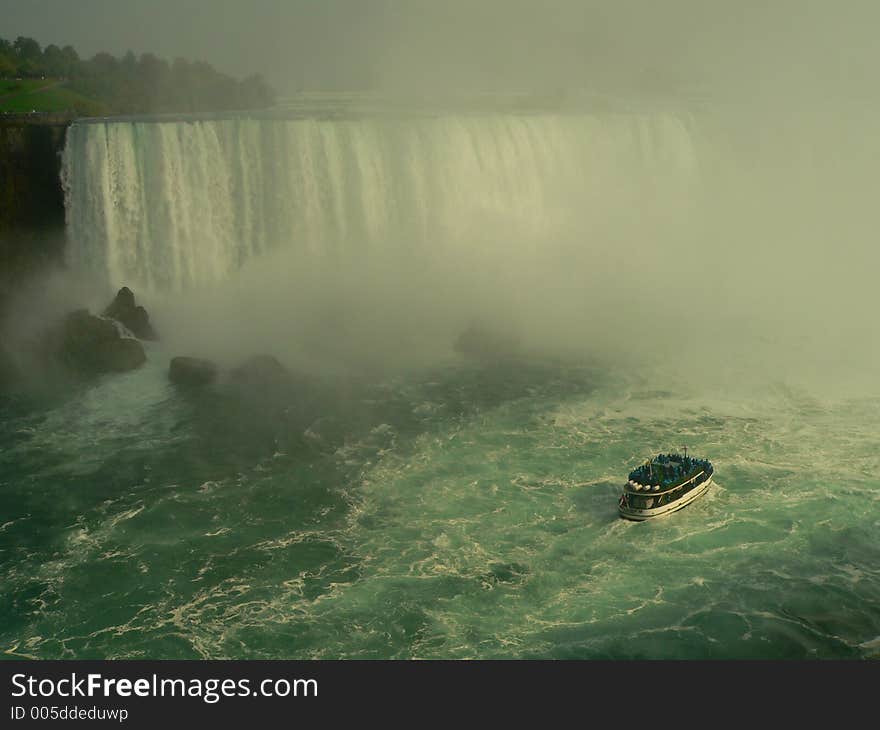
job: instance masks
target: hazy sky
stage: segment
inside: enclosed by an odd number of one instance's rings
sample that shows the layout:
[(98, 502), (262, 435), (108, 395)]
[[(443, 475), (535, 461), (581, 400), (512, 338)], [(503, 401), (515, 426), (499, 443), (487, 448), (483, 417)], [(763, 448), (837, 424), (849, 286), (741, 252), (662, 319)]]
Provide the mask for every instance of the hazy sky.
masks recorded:
[(868, 78), (876, 58), (872, 37), (880, 12), (865, 0), (528, 0), (0, 0), (0, 37), (30, 35), (43, 43), (72, 44), (86, 57), (103, 50), (119, 55), (128, 50), (203, 59), (234, 75), (262, 72), (282, 93), (300, 88), (409, 88), (546, 89), (588, 87), (595, 82), (657, 84), (681, 81), (691, 86), (744, 87), (776, 81), (846, 83)]

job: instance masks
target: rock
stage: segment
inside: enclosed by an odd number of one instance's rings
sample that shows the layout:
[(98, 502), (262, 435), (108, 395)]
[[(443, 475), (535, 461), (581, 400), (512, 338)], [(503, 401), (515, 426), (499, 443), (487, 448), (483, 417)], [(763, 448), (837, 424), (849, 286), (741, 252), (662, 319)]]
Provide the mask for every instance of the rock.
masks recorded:
[(216, 380), (218, 370), (216, 365), (211, 361), (192, 357), (176, 357), (171, 360), (169, 371), (169, 379), (176, 384), (191, 386), (208, 385)]
[(137, 306), (133, 292), (127, 287), (123, 287), (117, 294), (113, 301), (105, 310), (103, 315), (119, 321), (137, 337), (144, 340), (155, 340), (159, 338), (150, 322), (147, 311), (141, 306)]
[(123, 372), (135, 369), (144, 364), (146, 360), (146, 354), (140, 342), (132, 338), (126, 338), (120, 337), (119, 339), (108, 343), (100, 350), (99, 361), (99, 367), (112, 372)]
[(147, 359), (142, 345), (138, 340), (122, 336), (117, 325), (114, 321), (93, 315), (84, 309), (68, 314), (61, 325), (50, 336), (49, 347), (53, 354), (67, 367), (83, 374), (97, 374), (109, 372), (122, 372), (134, 369), (142, 365)]
[(262, 354), (252, 357), (231, 372), (230, 376), (233, 381), (240, 384), (250, 386), (266, 386), (286, 384), (290, 381), (290, 373), (274, 356)]

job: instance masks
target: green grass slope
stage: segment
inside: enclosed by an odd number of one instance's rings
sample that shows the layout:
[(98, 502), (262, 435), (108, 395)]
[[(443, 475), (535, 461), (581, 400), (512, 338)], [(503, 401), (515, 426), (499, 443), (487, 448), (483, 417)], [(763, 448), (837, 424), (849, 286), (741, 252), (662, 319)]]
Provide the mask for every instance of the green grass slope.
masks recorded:
[(27, 79), (23, 80), (0, 80), (0, 114), (8, 113), (50, 112), (55, 113), (72, 112), (82, 115), (100, 115), (106, 111), (103, 105), (66, 87), (65, 83), (55, 79), (36, 80)]

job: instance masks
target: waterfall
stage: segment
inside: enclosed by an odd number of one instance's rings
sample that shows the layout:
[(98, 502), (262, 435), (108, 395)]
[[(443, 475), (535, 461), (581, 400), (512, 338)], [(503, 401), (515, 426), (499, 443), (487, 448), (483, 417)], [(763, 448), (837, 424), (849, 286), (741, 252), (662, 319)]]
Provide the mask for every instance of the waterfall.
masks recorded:
[(555, 232), (577, 218), (588, 232), (634, 216), (665, 216), (686, 202), (698, 171), (695, 144), (686, 119), (669, 113), (375, 117), (360, 119), (242, 119), (175, 121), (103, 121), (75, 123), (69, 131), (63, 162), (68, 238), (68, 263), (74, 268), (100, 274), (108, 283), (158, 291), (187, 290), (222, 282), (253, 258), (282, 247), (299, 260), (327, 260), (359, 254), (456, 250), (493, 244), (501, 255), (512, 234), (539, 247), (551, 245)]

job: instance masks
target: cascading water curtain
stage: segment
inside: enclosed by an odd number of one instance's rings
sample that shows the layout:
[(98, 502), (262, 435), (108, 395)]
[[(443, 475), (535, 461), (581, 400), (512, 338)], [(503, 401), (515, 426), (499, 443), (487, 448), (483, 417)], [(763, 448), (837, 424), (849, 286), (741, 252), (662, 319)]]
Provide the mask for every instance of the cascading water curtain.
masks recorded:
[[(540, 242), (567, 216), (577, 214), (587, 220), (601, 220), (609, 209), (641, 213), (682, 203), (697, 174), (697, 153), (687, 121), (677, 114), (441, 116), (403, 119), (158, 121), (79, 123), (70, 128), (63, 163), (70, 266), (103, 276), (111, 286), (128, 285), (157, 292), (209, 286), (227, 278), (251, 258), (282, 246), (298, 256), (329, 258), (405, 246), (413, 250), (479, 245), (492, 238), (478, 233), (498, 223)], [(493, 244), (504, 250), (504, 235)]]

